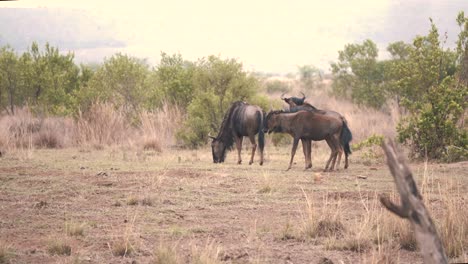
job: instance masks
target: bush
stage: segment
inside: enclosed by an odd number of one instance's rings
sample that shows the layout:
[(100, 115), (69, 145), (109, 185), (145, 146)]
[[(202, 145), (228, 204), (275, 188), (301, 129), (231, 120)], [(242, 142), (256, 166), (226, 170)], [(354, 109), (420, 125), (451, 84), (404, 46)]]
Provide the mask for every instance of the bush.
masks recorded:
[(195, 90), (195, 95), (187, 110), (188, 116), (184, 124), (177, 134), (177, 138), (182, 140), (186, 146), (193, 147), (197, 147), (205, 143), (209, 133), (216, 135), (225, 113), (229, 108), (232, 102), (240, 100), (246, 101), (252, 104), (259, 104), (265, 106), (268, 104), (266, 99), (255, 95), (259, 87), (257, 80), (243, 71), (242, 64), (233, 59), (229, 59), (223, 60), (219, 57), (211, 56), (208, 59), (199, 61), (196, 67), (194, 76)]
[(451, 149), (468, 149), (468, 133), (465, 129), (457, 127), (457, 123), (468, 105), (466, 99), (468, 95), (468, 87), (457, 84), (454, 78), (448, 76), (441, 84), (432, 87), (427, 94), (423, 95), (421, 101), (414, 106), (413, 114), (401, 121), (397, 127), (399, 141), (410, 145), (414, 154), (421, 157), (425, 156), (432, 159), (441, 159), (445, 158), (452, 161), (468, 159), (466, 152), (458, 152), (457, 155), (449, 155), (447, 151), (447, 146), (452, 146)]

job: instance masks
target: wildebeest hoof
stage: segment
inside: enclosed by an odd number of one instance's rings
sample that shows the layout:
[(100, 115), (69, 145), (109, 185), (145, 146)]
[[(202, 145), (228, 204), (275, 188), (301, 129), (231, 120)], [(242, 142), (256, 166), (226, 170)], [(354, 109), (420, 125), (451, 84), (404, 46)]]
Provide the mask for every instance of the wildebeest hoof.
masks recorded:
[(262, 161), (259, 163), (261, 167), (263, 165), (263, 161)]
[(253, 163), (253, 161), (251, 161), (250, 160), (249, 165), (252, 165)]
[(242, 160), (239, 160), (237, 164), (241, 164), (242, 162)]

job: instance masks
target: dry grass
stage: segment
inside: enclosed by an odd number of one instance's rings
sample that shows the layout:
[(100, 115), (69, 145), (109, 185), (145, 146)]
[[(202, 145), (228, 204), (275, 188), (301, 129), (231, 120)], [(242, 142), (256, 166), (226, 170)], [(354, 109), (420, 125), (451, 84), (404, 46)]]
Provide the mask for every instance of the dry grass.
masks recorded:
[(126, 204), (129, 205), (133, 206), (134, 205), (138, 205), (139, 201), (137, 197), (135, 196), (129, 196), (127, 199)]
[(305, 192), (303, 192), (306, 201), (305, 212), (302, 212), (303, 225), (302, 232), (306, 238), (329, 237), (342, 237), (346, 231), (342, 219), (342, 210), (340, 200), (335, 203), (331, 203), (326, 196), (323, 198), (322, 205), (321, 209), (316, 209), (312, 201)]
[(139, 127), (141, 143), (145, 150), (154, 150), (160, 152), (164, 148), (176, 144), (175, 139), (175, 133), (183, 122), (183, 113), (179, 107), (171, 105), (168, 103), (164, 103), (161, 109), (153, 112), (141, 112), (139, 118), (141, 122)]
[(65, 224), (65, 233), (69, 236), (82, 236), (84, 235), (84, 231), (86, 224), (84, 223), (79, 223), (72, 221), (67, 221)]
[[(64, 117), (35, 117), (27, 107), (17, 110), (14, 116), (7, 115), (0, 117), (0, 151), (32, 149), (37, 148), (49, 148), (53, 149), (80, 146), (88, 146), (101, 151), (104, 146), (119, 145), (131, 145), (135, 142), (145, 150), (152, 150), (160, 152), (165, 148), (175, 144), (174, 134), (182, 122), (183, 113), (178, 107), (164, 104), (162, 108), (152, 112), (142, 111), (138, 120), (130, 120), (124, 113), (123, 109), (116, 109), (113, 105), (105, 103), (97, 103), (92, 106), (88, 112), (79, 114), (75, 120)], [(130, 125), (136, 123), (140, 125)]]
[(115, 234), (107, 244), (109, 248), (114, 256), (123, 257), (131, 256), (133, 254), (137, 251), (137, 244), (141, 235), (135, 231), (136, 221), (138, 216), (136, 212), (131, 215), (127, 213), (126, 219), (124, 220), (125, 226), (117, 228), (109, 232)]
[(70, 244), (68, 240), (62, 237), (53, 237), (55, 238), (50, 238), (48, 244), (47, 248), (47, 252), (51, 255), (63, 255), (70, 256), (72, 252), (72, 249)]
[(5, 264), (10, 263), (11, 258), (13, 257), (13, 253), (12, 252), (11, 247), (6, 244), (2, 242), (0, 242), (0, 264)]
[(80, 112), (77, 121), (77, 142), (80, 144), (93, 144), (100, 145), (123, 144), (129, 137), (130, 129), (130, 125), (126, 117), (123, 109), (116, 109), (112, 104), (106, 103), (97, 103), (92, 105), (89, 111), (85, 113)]
[(468, 252), (468, 213), (466, 205), (466, 201), (461, 195), (459, 191), (446, 195), (447, 193), (441, 191), (440, 196), (442, 197), (443, 205), (446, 209), (438, 223), (438, 229), (448, 257), (454, 258), (462, 256)]
[(190, 263), (197, 264), (219, 264), (222, 262), (218, 259), (220, 258), (221, 250), (221, 246), (217, 243), (214, 241), (207, 241), (205, 245), (200, 247), (195, 245), (192, 248), (191, 254), (192, 256)]
[(120, 237), (122, 238), (115, 239), (110, 245), (111, 250), (113, 255), (115, 256), (119, 256), (123, 257), (131, 255), (134, 251), (134, 247), (126, 237)]
[(161, 245), (155, 250), (153, 259), (152, 264), (177, 264), (182, 263), (182, 262), (177, 252), (175, 247), (170, 247)]

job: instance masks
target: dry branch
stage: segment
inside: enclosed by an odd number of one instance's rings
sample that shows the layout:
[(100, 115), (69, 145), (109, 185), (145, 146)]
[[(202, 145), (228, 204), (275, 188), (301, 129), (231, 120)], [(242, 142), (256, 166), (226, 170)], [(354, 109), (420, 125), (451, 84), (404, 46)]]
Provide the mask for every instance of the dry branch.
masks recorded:
[(431, 217), (423, 202), (422, 197), (419, 192), (410, 170), (406, 164), (403, 155), (397, 152), (394, 141), (388, 143), (384, 143), (383, 148), (387, 157), (387, 162), (396, 184), (399, 193), (401, 197), (401, 205), (397, 205), (392, 202), (385, 196), (380, 196), (381, 203), (390, 211), (402, 218), (408, 219), (411, 223), (415, 232), (417, 240), (423, 256), (424, 263), (448, 263), (447, 259), (443, 246)]

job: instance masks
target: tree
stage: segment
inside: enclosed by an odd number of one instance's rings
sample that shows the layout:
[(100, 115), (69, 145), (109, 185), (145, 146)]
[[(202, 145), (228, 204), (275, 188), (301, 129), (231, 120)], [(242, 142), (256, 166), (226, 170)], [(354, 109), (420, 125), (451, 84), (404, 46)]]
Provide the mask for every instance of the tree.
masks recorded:
[(149, 69), (147, 64), (143, 61), (123, 54), (117, 53), (105, 61), (103, 65), (90, 77), (89, 69), (85, 69), (82, 73), (82, 80), (89, 78), (88, 85), (83, 87), (79, 94), (80, 106), (82, 110), (88, 109), (95, 101), (104, 101), (113, 103), (117, 107), (122, 107), (125, 112), (130, 115), (136, 114), (139, 110), (147, 101), (150, 96), (149, 77)]
[(195, 95), (192, 101), (188, 106), (188, 117), (182, 130), (178, 132), (178, 137), (184, 141), (187, 146), (196, 147), (204, 143), (209, 133), (213, 134), (217, 133), (225, 112), (233, 101), (242, 100), (254, 104), (266, 103), (264, 99), (254, 96), (259, 87), (257, 80), (243, 71), (242, 64), (233, 59), (222, 60), (221, 58), (214, 56), (210, 56), (200, 60), (196, 63), (196, 67), (193, 78)]
[(18, 89), (19, 75), (19, 61), (17, 56), (13, 49), (8, 46), (0, 48), (0, 107), (5, 110), (10, 114), (14, 114), (14, 107), (17, 102), (16, 94)]
[(386, 92), (383, 85), (385, 64), (377, 62), (378, 50), (374, 42), (370, 40), (366, 40), (361, 44), (348, 44), (343, 51), (339, 51), (339, 57), (338, 62), (331, 64), (334, 81), (332, 87), (333, 91), (336, 95), (351, 98), (355, 103), (371, 106), (375, 108), (379, 108), (386, 102)]
[(155, 70), (154, 72), (157, 84), (154, 91), (154, 98), (155, 104), (160, 105), (164, 99), (173, 104), (177, 104), (185, 110), (192, 100), (194, 95), (194, 86), (193, 82), (194, 66), (193, 62), (185, 61), (180, 54), (177, 54), (170, 56), (165, 53), (161, 53), (161, 62)]
[(468, 19), (462, 10), (457, 17), (457, 23), (460, 27), (460, 31), (457, 42), (457, 49), (456, 56), (457, 54), (458, 72), (458, 78), (461, 85), (468, 86)]
[(79, 69), (74, 63), (74, 56), (72, 52), (65, 55), (60, 54), (59, 50), (46, 43), (45, 50), (41, 52), (37, 44), (34, 41), (29, 51), (24, 53), (21, 58), (22, 66), (23, 89), (26, 94), (27, 100), (31, 100), (32, 105), (36, 107), (39, 111), (55, 114), (68, 114), (72, 111), (73, 101), (73, 94), (79, 87)]
[[(460, 47), (456, 53), (443, 49), (440, 43), (437, 28), (431, 21), (431, 28), (428, 35), (416, 37), (413, 42), (413, 46), (409, 54), (408, 59), (399, 64), (396, 70), (400, 79), (396, 80), (398, 93), (403, 97), (403, 105), (409, 110), (410, 115), (402, 119), (397, 127), (399, 140), (411, 146), (414, 155), (423, 156), (434, 159), (445, 159), (451, 161), (468, 158), (468, 132), (457, 125), (468, 105), (466, 98), (468, 98), (468, 87), (460, 79), (461, 75), (464, 50)], [(448, 151), (451, 147), (462, 151), (455, 157)], [(462, 31), (458, 38), (466, 36)], [(464, 23), (468, 23), (466, 19), (462, 19)], [(460, 44), (464, 41), (459, 39)]]

